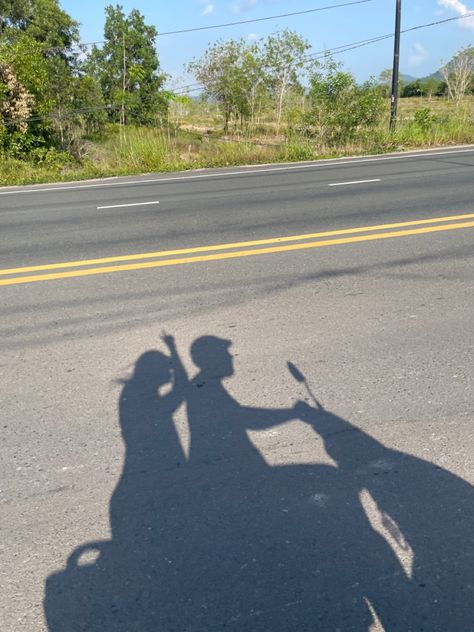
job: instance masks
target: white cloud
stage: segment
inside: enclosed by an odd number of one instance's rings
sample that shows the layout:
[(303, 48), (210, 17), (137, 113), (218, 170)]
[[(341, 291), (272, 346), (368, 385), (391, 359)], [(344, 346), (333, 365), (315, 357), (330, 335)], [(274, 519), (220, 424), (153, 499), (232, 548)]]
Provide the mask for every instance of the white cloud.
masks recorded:
[[(438, 5), (445, 8), (452, 10), (460, 16), (464, 16), (474, 12), (474, 9), (470, 9), (460, 0), (438, 0)], [(474, 29), (474, 14), (473, 16), (467, 17), (459, 21), (459, 25), (467, 28)]]
[(247, 35), (247, 39), (250, 41), (255, 41), (259, 39), (259, 35), (256, 33), (251, 33)]
[(429, 53), (424, 47), (421, 43), (415, 43), (413, 47), (412, 46), (412, 51), (408, 59), (408, 65), (414, 67), (419, 66), (425, 62), (429, 57)]
[(244, 12), (256, 6), (258, 0), (238, 0), (232, 5), (232, 9), (234, 13), (239, 14)]
[(204, 8), (201, 14), (202, 16), (206, 16), (212, 14), (214, 10), (215, 6), (211, 3), (207, 3)]

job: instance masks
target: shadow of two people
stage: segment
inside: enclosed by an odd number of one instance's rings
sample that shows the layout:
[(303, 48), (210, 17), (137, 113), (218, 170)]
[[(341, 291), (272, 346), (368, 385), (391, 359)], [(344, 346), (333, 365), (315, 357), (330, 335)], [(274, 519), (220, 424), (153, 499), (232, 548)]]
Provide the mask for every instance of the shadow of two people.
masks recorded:
[[(384, 446), (348, 421), (328, 411), (299, 401), (289, 409), (246, 407), (234, 399), (222, 383), (234, 373), (230, 341), (207, 335), (195, 340), (189, 352), (199, 372), (189, 381), (172, 337), (163, 338), (170, 354), (149, 350), (138, 359), (132, 377), (124, 383), (120, 399), (120, 422), (126, 450), (124, 468), (110, 503), (111, 540), (82, 545), (70, 554), (66, 568), (48, 577), (45, 593), (45, 612), (50, 632), (179, 632), (209, 632), (224, 629), (281, 632), (368, 630), (376, 621), (382, 630), (473, 631), (474, 562), (474, 489), (465, 481), (426, 461)], [(318, 464), (269, 467), (247, 436), (247, 430), (269, 428), (292, 419), (304, 420), (315, 430), (336, 466)], [(186, 406), (190, 433), (189, 455), (185, 457), (172, 417), (183, 402)], [(363, 497), (369, 497), (385, 531), (375, 528), (364, 505)], [(412, 554), (409, 565), (400, 562), (400, 548)], [(91, 564), (81, 562), (91, 552), (97, 556)]]

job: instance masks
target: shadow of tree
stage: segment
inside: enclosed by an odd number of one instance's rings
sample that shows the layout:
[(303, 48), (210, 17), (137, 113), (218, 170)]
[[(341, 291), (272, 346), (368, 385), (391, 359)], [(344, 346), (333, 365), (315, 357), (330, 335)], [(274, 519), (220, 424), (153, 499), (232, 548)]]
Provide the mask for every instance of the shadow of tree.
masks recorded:
[[(110, 511), (112, 539), (88, 543), (72, 551), (65, 568), (47, 578), (44, 603), (49, 632), (213, 632), (219, 630), (246, 630), (271, 632), (340, 631), (377, 629), (413, 631), (473, 631), (474, 592), (474, 489), (468, 483), (431, 463), (384, 446), (346, 420), (322, 408), (299, 402), (289, 409), (248, 408), (234, 399), (222, 382), (234, 374), (230, 342), (210, 335), (194, 340), (190, 352), (199, 372), (189, 381), (171, 336), (163, 338), (170, 352), (148, 351), (138, 359), (132, 377), (124, 383), (120, 399), (120, 422), (127, 453), (122, 474), (112, 497)], [(248, 438), (246, 431), (271, 427), (292, 419), (302, 419), (316, 431), (336, 465), (290, 465), (269, 467)], [(184, 455), (173, 421), (174, 411), (185, 402), (191, 437), (189, 455)]]

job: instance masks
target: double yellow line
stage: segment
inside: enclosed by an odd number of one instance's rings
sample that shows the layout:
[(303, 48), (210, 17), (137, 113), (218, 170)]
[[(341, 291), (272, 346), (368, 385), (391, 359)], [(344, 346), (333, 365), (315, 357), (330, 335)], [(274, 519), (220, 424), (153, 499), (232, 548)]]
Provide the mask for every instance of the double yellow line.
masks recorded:
[(13, 268), (0, 270), (0, 286), (14, 285), (35, 282), (136, 270), (171, 266), (252, 256), (363, 242), (470, 228), (474, 227), (474, 213), (395, 223), (345, 229), (298, 235), (197, 247), (74, 261)]

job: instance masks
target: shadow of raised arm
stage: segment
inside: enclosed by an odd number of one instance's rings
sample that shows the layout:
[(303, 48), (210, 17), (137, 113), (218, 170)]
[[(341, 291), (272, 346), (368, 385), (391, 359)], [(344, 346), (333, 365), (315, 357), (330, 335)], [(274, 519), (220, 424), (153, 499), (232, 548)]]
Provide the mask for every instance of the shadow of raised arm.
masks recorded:
[(186, 389), (189, 383), (188, 376), (182, 362), (176, 347), (175, 339), (172, 335), (163, 334), (161, 338), (164, 344), (168, 347), (172, 373), (172, 385), (171, 389), (168, 393), (161, 395), (161, 401), (163, 406), (170, 411), (173, 412), (179, 407), (184, 400)]

